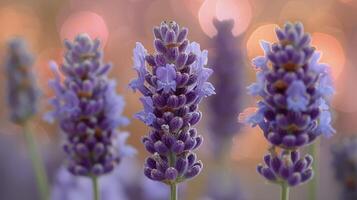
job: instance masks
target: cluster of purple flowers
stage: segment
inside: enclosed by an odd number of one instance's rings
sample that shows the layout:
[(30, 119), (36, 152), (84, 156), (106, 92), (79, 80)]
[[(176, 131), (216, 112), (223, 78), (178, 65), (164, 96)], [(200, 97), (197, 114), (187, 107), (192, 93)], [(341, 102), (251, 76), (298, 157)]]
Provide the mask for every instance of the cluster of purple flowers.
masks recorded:
[[(283, 153), (279, 155), (275, 152), (267, 156), (268, 160), (276, 160), (282, 163), (279, 170), (274, 170), (276, 166), (268, 161), (266, 167), (259, 166), (257, 170), (269, 180), (282, 180), (286, 182), (290, 185), (297, 185), (301, 182), (306, 181), (313, 176), (309, 169), (311, 162), (309, 157), (303, 158), (307, 163), (304, 167), (298, 166), (296, 171), (293, 156), (294, 152), (299, 148), (313, 142), (318, 136), (323, 135), (328, 137), (332, 135), (335, 131), (330, 124), (331, 120), (328, 103), (329, 98), (334, 92), (327, 65), (318, 62), (320, 55), (310, 44), (311, 37), (304, 32), (302, 23), (286, 23), (283, 29), (277, 28), (276, 31), (278, 42), (271, 44), (262, 40), (261, 45), (266, 55), (253, 59), (253, 64), (257, 69), (257, 82), (248, 87), (249, 94), (260, 97), (258, 104), (257, 112), (247, 118), (247, 122), (254, 126), (258, 125), (262, 130), (266, 138), (272, 145), (283, 149)], [(285, 173), (285, 167), (289, 173)], [(299, 179), (297, 173), (301, 174)]]
[(357, 137), (355, 136), (353, 137), (345, 138), (341, 143), (334, 145), (332, 151), (333, 159), (332, 164), (334, 168), (335, 174), (336, 179), (341, 183), (342, 187), (341, 198), (346, 200), (350, 200), (357, 199)]
[(174, 22), (162, 22), (160, 26), (154, 28), (154, 44), (156, 52), (149, 55), (141, 43), (137, 43), (134, 52), (134, 68), (138, 73), (138, 78), (134, 80), (130, 83), (130, 87), (134, 90), (138, 90), (144, 95), (140, 99), (145, 109), (134, 116), (151, 128), (149, 135), (143, 138), (143, 142), (146, 148), (152, 155), (146, 159), (144, 172), (147, 177), (153, 180), (160, 181), (169, 184), (175, 184), (196, 176), (202, 169), (202, 162), (198, 160), (196, 155), (193, 151), (201, 145), (202, 141), (202, 136), (198, 135), (196, 129), (192, 127), (200, 121), (202, 114), (198, 109), (198, 105), (203, 98), (214, 94), (214, 87), (207, 80), (212, 73), (211, 69), (204, 67), (207, 63), (207, 50), (200, 51), (200, 45), (194, 42), (190, 43), (186, 37), (188, 32), (187, 28), (180, 28), (178, 24)]
[(6, 68), (8, 93), (8, 101), (9, 107), (11, 111), (11, 120), (16, 123), (21, 124), (23, 123), (31, 117), (36, 114), (37, 110), (37, 104), (39, 97), (40, 92), (35, 82), (35, 77), (32, 71), (32, 67), (34, 62), (33, 56), (28, 51), (27, 46), (24, 40), (20, 38), (15, 38), (9, 42), (8, 47), (8, 53), (5, 64)]
[(77, 36), (73, 42), (65, 41), (67, 51), (64, 57), (64, 62), (60, 69), (65, 78), (62, 82), (56, 63), (51, 63), (51, 67), (55, 75), (55, 79), (49, 83), (55, 92), (55, 97), (49, 101), (55, 109), (46, 116), (48, 120), (52, 120), (57, 119), (62, 130), (65, 134), (67, 139), (64, 145), (64, 149), (68, 156), (68, 168), (70, 172), (76, 175), (89, 176), (97, 176), (111, 172), (118, 163), (120, 159), (118, 155), (115, 140), (117, 136), (117, 128), (128, 123), (128, 119), (120, 115), (123, 110), (124, 102), (121, 96), (116, 93), (116, 84), (114, 80), (108, 79), (107, 74), (112, 65), (106, 64), (102, 64), (102, 54), (99, 48), (100, 44), (99, 40), (91, 40), (88, 35), (82, 34)]
[(257, 166), (257, 171), (262, 175), (268, 180), (273, 182), (280, 183), (286, 181), (289, 186), (294, 186), (307, 181), (312, 177), (313, 173), (311, 166), (313, 159), (310, 155), (307, 155), (302, 159), (298, 151), (290, 151), (284, 150), (278, 155), (273, 151), (264, 157), (265, 166), (261, 164)]
[[(49, 83), (55, 94), (50, 103), (54, 109), (44, 117), (50, 122), (57, 121), (66, 139), (63, 147), (68, 156), (67, 165), (68, 170), (60, 169), (51, 199), (91, 199), (89, 180), (75, 176), (93, 177), (93, 198), (114, 199), (142, 198), (149, 199), (166, 199), (168, 190), (162, 189), (159, 196), (145, 194), (151, 192), (151, 188), (160, 188), (151, 184), (140, 184), (131, 177), (130, 184), (124, 184), (126, 175), (135, 168), (133, 163), (127, 170), (116, 168), (121, 159), (137, 152), (134, 148), (125, 145), (128, 134), (119, 134), (118, 128), (129, 124), (128, 119), (122, 115), (125, 100), (116, 92), (116, 82), (107, 77), (112, 65), (104, 64), (99, 40), (92, 40), (87, 34), (79, 34), (73, 42), (65, 41), (66, 50), (60, 70), (54, 61), (49, 64), (55, 76)], [(264, 164), (258, 164), (257, 172), (271, 182), (282, 185), (283, 190), (290, 186), (297, 186), (313, 178), (312, 156), (308, 155), (300, 156), (299, 148), (311, 144), (321, 135), (329, 137), (336, 133), (331, 124), (331, 115), (329, 109), (329, 100), (334, 92), (328, 66), (319, 62), (320, 55), (310, 43), (311, 37), (305, 33), (301, 23), (287, 23), (284, 27), (275, 29), (278, 42), (271, 44), (262, 40), (261, 44), (265, 55), (254, 58), (252, 62), (257, 71), (257, 82), (248, 87), (249, 94), (258, 98), (256, 112), (248, 116), (245, 121), (253, 126), (259, 126), (271, 146), (268, 153), (264, 158)], [(208, 50), (201, 50), (200, 45), (187, 39), (188, 28), (180, 28), (178, 24), (172, 21), (163, 23), (153, 28), (155, 53), (150, 54), (139, 41), (133, 51), (134, 68), (138, 77), (130, 82), (129, 87), (134, 91), (139, 91), (143, 96), (139, 98), (144, 108), (134, 116), (150, 127), (150, 132), (141, 139), (146, 149), (151, 155), (145, 160), (144, 175), (157, 183), (162, 182), (171, 186), (171, 199), (177, 199), (176, 185), (196, 176), (202, 171), (203, 165), (194, 152), (204, 140), (194, 127), (203, 116), (198, 107), (202, 99), (215, 94), (215, 88), (208, 80), (214, 71), (207, 67)], [(236, 38), (232, 35), (233, 21), (215, 22), (218, 33), (215, 39), (218, 52), (215, 64), (217, 92), (221, 94), (210, 101), (213, 114), (211, 126), (215, 138), (216, 148), (219, 155), (223, 153), (224, 147), (238, 130), (240, 125), (235, 122), (235, 115), (241, 110), (240, 97), (240, 65), (243, 65), (240, 51), (233, 45)], [(39, 94), (31, 68), (33, 61), (32, 56), (27, 52), (25, 43), (20, 39), (13, 39), (9, 45), (9, 52), (6, 62), (9, 104), (12, 112), (11, 117), (14, 122), (22, 125), (37, 112), (36, 104)], [(345, 199), (357, 199), (357, 194), (357, 140), (353, 139), (333, 149), (336, 177), (346, 186)], [(213, 174), (206, 198), (223, 199), (234, 199), (241, 198), (237, 179), (229, 177), (225, 180), (220, 172), (217, 177)], [(97, 177), (114, 171), (113, 175), (100, 178), (102, 191), (98, 192)]]

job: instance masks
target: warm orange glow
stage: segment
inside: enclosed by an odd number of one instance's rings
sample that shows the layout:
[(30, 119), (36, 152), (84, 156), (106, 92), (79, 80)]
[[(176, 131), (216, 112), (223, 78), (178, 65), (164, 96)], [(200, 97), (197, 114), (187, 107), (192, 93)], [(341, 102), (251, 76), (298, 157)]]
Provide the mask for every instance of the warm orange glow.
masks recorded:
[(257, 56), (260, 56), (264, 54), (263, 50), (260, 46), (260, 41), (263, 40), (270, 42), (276, 42), (277, 40), (275, 32), (275, 29), (279, 26), (275, 24), (266, 24), (261, 26), (260, 26), (253, 31), (247, 41), (247, 53), (250, 60)]
[(247, 126), (242, 129), (242, 130), (233, 140), (232, 154), (231, 155), (233, 160), (261, 160), (268, 147), (268, 143), (266, 141), (263, 134), (260, 129), (261, 128), (256, 127), (254, 128)]
[(291, 22), (298, 21), (304, 21), (307, 19), (309, 19), (309, 16), (314, 13), (313, 8), (313, 7), (305, 2), (299, 1), (290, 1), (286, 3), (281, 10), (280, 16), (279, 18), (282, 23), (284, 23), (287, 21), (293, 21)]
[(44, 94), (44, 96), (50, 95), (51, 91), (48, 85), (48, 81), (53, 78), (53, 76), (52, 71), (51, 71), (49, 66), (49, 62), (53, 60), (57, 62), (58, 63), (62, 63), (62, 60), (63, 50), (59, 48), (49, 48), (40, 52), (36, 60), (36, 65), (35, 63), (34, 69), (36, 73), (37, 81), (38, 79), (39, 84), (38, 84), (41, 90)]
[[(176, 8), (182, 4), (185, 8), (185, 9), (189, 10), (189, 11), (193, 16), (197, 17), (198, 11), (201, 5), (205, 0), (183, 0), (177, 1), (173, 0), (175, 1), (170, 1), (171, 5), (172, 3), (172, 8)], [(176, 12), (180, 13), (180, 10), (174, 9), (174, 11), (178, 11)]]
[(36, 47), (36, 43), (39, 39), (41, 31), (41, 25), (39, 20), (35, 13), (29, 8), (24, 6), (11, 5), (11, 6), (1, 8), (0, 11), (0, 25), (1, 23), (0, 40), (1, 42), (5, 41), (15, 36), (20, 36), (25, 38), (29, 40), (28, 42), (31, 47)]
[(204, 33), (210, 37), (212, 37), (217, 34), (217, 32), (213, 25), (212, 21), (213, 21), (215, 15), (216, 3), (217, 0), (205, 0), (201, 6), (201, 7), (199, 10), (198, 17), (200, 25)]
[(336, 94), (334, 97), (334, 100), (332, 104), (333, 107), (338, 110), (344, 112), (352, 113), (357, 111), (357, 93), (355, 92), (355, 88), (357, 84), (357, 71), (354, 66), (355, 65), (348, 64), (343, 71), (340, 76), (338, 80), (335, 84)]
[(340, 2), (345, 3), (350, 3), (354, 1), (352, 0), (339, 0)]
[(312, 45), (316, 47), (318, 52), (319, 51), (323, 53), (322, 54), (321, 62), (329, 64), (331, 70), (332, 76), (334, 80), (337, 80), (339, 76), (343, 70), (346, 60), (345, 54), (343, 48), (341, 44), (334, 36), (324, 33), (319, 33), (317, 32), (312, 34)]
[(248, 0), (207, 0), (203, 2), (198, 14), (199, 20), (200, 25), (205, 34), (209, 36), (209, 37), (213, 37), (217, 32), (212, 22), (215, 17), (220, 20), (233, 19), (235, 22), (233, 30), (233, 35), (238, 35), (244, 32), (247, 28), (250, 23), (252, 16), (252, 11), (251, 6)]
[(62, 25), (60, 32), (60, 35), (62, 40), (67, 39), (72, 40), (76, 37), (75, 36), (81, 33), (87, 33), (92, 39), (97, 38), (101, 40), (103, 46), (105, 45), (108, 37), (108, 29), (106, 24), (103, 18), (97, 14), (93, 12), (89, 11), (82, 11), (80, 12), (79, 12), (69, 16)]
[(245, 123), (246, 120), (255, 113), (258, 109), (257, 107), (250, 107), (246, 108), (243, 112), (239, 114), (238, 118), (238, 122), (241, 123)]
[(312, 16), (307, 20), (307, 24), (308, 24), (312, 27), (317, 27), (318, 25), (319, 29), (317, 30), (333, 30), (333, 32), (341, 32), (341, 30), (339, 29), (343, 28), (343, 25), (338, 17), (332, 13), (328, 13), (321, 11), (316, 11), (318, 12), (314, 12), (313, 16)]
[(231, 19), (233, 18), (235, 22), (234, 28), (233, 29), (233, 33), (234, 35), (238, 35), (244, 32), (248, 27), (250, 23), (252, 16), (252, 11), (251, 6), (248, 0), (219, 0), (216, 5), (216, 15), (219, 20)]

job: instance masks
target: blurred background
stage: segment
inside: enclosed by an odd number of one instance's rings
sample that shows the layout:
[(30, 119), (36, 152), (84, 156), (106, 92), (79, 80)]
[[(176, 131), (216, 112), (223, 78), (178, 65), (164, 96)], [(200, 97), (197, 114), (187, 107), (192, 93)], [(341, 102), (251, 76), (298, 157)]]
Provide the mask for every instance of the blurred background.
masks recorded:
[[(140, 141), (141, 137), (149, 131), (144, 124), (132, 118), (133, 114), (140, 110), (139, 94), (128, 89), (128, 83), (136, 74), (132, 67), (132, 51), (136, 41), (142, 42), (149, 52), (153, 52), (153, 39), (152, 28), (163, 20), (174, 20), (182, 26), (189, 28), (188, 38), (201, 44), (201, 47), (209, 51), (209, 65), (213, 65), (218, 56), (222, 56), (217, 34), (220, 30), (213, 23), (215, 18), (220, 21), (230, 19), (235, 20), (232, 29), (227, 32), (231, 46), (227, 48), (238, 53), (234, 57), (240, 60), (233, 62), (234, 67), (240, 68), (234, 73), (239, 73), (233, 84), (239, 84), (240, 96), (237, 100), (240, 108), (254, 106), (255, 100), (244, 93), (244, 88), (255, 80), (255, 72), (250, 63), (251, 58), (263, 54), (258, 42), (263, 39), (272, 42), (276, 40), (274, 29), (288, 21), (301, 21), (312, 36), (312, 43), (318, 50), (323, 52), (322, 62), (330, 64), (336, 92), (332, 101), (333, 117), (333, 125), (338, 133), (331, 139), (320, 138), (319, 185), (319, 199), (330, 200), (339, 199), (340, 186), (334, 178), (331, 153), (331, 145), (339, 142), (342, 138), (357, 134), (357, 93), (354, 88), (357, 84), (357, 44), (357, 1), (353, 0), (181, 0), (103, 0), (99, 1), (79, 0), (0, 0), (0, 57), (4, 58), (6, 50), (6, 43), (12, 36), (21, 36), (25, 38), (36, 58), (35, 71), (42, 94), (40, 111), (33, 124), (52, 182), (64, 156), (61, 146), (61, 137), (56, 126), (48, 124), (42, 120), (42, 116), (49, 108), (46, 100), (53, 95), (47, 84), (52, 75), (48, 66), (50, 59), (62, 64), (63, 47), (61, 42), (65, 39), (72, 39), (78, 33), (86, 32), (92, 37), (101, 39), (104, 52), (104, 61), (114, 63), (110, 76), (118, 81), (118, 90), (124, 97), (127, 103), (124, 114), (131, 118), (131, 124), (123, 129), (131, 133), (127, 142), (138, 149), (138, 159), (141, 164), (147, 154)], [(5, 97), (0, 99), (0, 199), (9, 200), (36, 199), (34, 179), (20, 129), (9, 121)], [(232, 139), (232, 148), (227, 148), (224, 153), (228, 158), (231, 171), (239, 178), (239, 190), (242, 194), (241, 199), (253, 200), (266, 199), (278, 199), (279, 187), (268, 183), (255, 172), (256, 166), (262, 159), (268, 146), (259, 129), (241, 125)], [(198, 178), (191, 180), (185, 188), (187, 200), (196, 200), (201, 198), (201, 193), (205, 191), (205, 184), (210, 182), (209, 170), (220, 164), (214, 158), (215, 144), (212, 140), (209, 122), (214, 116), (208, 98), (201, 107), (204, 117), (198, 128), (206, 140), (198, 153), (206, 167)], [(306, 198), (307, 184), (292, 189), (291, 199), (301, 200)], [(0, 73), (0, 97), (6, 96), (4, 73)]]

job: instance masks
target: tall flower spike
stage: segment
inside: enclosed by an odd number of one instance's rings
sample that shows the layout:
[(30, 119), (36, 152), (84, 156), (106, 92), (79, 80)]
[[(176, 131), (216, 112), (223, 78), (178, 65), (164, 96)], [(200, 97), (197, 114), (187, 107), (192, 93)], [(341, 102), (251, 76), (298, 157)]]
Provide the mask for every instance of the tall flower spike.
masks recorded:
[(201, 51), (199, 44), (194, 42), (190, 43), (186, 37), (188, 32), (187, 28), (179, 28), (179, 25), (174, 22), (162, 22), (160, 26), (154, 28), (154, 44), (156, 51), (154, 54), (148, 54), (142, 44), (137, 43), (134, 52), (134, 68), (138, 73), (138, 78), (132, 81), (129, 86), (134, 90), (139, 90), (144, 96), (140, 98), (145, 109), (134, 116), (142, 121), (151, 128), (149, 135), (143, 138), (143, 142), (146, 148), (152, 155), (146, 159), (144, 173), (150, 179), (163, 182), (171, 186), (175, 187), (177, 183), (181, 182), (198, 175), (202, 168), (202, 162), (198, 160), (196, 155), (193, 151), (201, 145), (202, 141), (202, 136), (198, 135), (196, 129), (192, 127), (198, 123), (202, 116), (202, 113), (198, 111), (198, 105), (203, 98), (214, 94), (214, 87), (207, 80), (212, 73), (211, 69), (205, 67), (207, 64), (207, 50)]
[[(248, 87), (249, 94), (260, 97), (259, 98), (257, 111), (245, 120), (254, 126), (259, 125), (263, 132), (266, 139), (270, 142), (274, 149), (277, 147), (282, 148), (282, 154), (278, 155), (275, 150), (265, 157), (266, 165), (262, 165), (258, 166), (258, 172), (267, 179), (273, 182), (282, 184), (283, 188), (290, 186), (294, 186), (307, 181), (313, 175), (309, 165), (305, 165), (310, 159), (309, 155), (304, 157), (304, 167), (300, 166), (303, 161), (299, 162), (299, 170), (296, 170), (296, 164), (290, 158), (297, 152), (300, 147), (311, 144), (319, 135), (330, 136), (336, 131), (330, 126), (331, 118), (328, 102), (334, 90), (331, 84), (331, 80), (328, 67), (324, 64), (318, 63), (320, 56), (310, 44), (311, 37), (303, 31), (303, 25), (300, 23), (286, 23), (283, 29), (277, 27), (276, 32), (278, 42), (271, 44), (265, 41), (260, 42), (265, 54), (253, 59), (253, 63), (257, 70), (257, 82)], [(276, 160), (279, 165), (279, 170), (275, 170), (275, 164), (267, 160)]]
[(320, 54), (315, 52), (314, 48), (310, 46), (310, 35), (303, 33), (302, 23), (293, 24), (287, 23), (283, 29), (277, 29), (278, 42), (271, 45), (266, 42), (262, 42), (261, 44), (265, 52), (265, 56), (253, 59), (253, 64), (258, 68), (257, 77), (258, 82), (248, 87), (249, 93), (262, 98), (258, 103), (259, 105), (257, 112), (247, 120), (259, 118), (261, 120), (254, 122), (262, 128), (264, 135), (271, 144), (288, 149), (294, 149), (308, 144), (312, 142), (320, 135), (330, 136), (336, 131), (330, 126), (331, 119), (328, 105), (326, 103), (333, 93), (328, 68), (326, 65), (318, 63)]
[(116, 93), (116, 84), (114, 80), (108, 79), (107, 75), (111, 65), (102, 63), (102, 53), (99, 48), (100, 43), (99, 40), (91, 40), (87, 34), (82, 34), (77, 36), (73, 42), (65, 41), (65, 45), (67, 49), (63, 65), (61, 65), (61, 71), (65, 78), (62, 82), (55, 62), (50, 64), (55, 75), (55, 79), (50, 81), (50, 85), (55, 93), (55, 97), (49, 101), (55, 109), (46, 116), (49, 120), (57, 119), (62, 130), (66, 136), (66, 141), (63, 148), (68, 155), (68, 170), (75, 175), (88, 176), (97, 176), (111, 172), (119, 162), (120, 158), (117, 152), (117, 145), (115, 141), (117, 134), (117, 128), (127, 124), (129, 120), (121, 115), (124, 105), (123, 98)]
[(8, 47), (8, 52), (6, 60), (6, 73), (8, 78), (7, 83), (8, 91), (8, 101), (9, 107), (11, 111), (11, 120), (15, 123), (22, 124), (26, 121), (31, 117), (36, 114), (37, 110), (37, 104), (39, 97), (40, 92), (35, 82), (35, 78), (33, 73), (32, 68), (34, 61), (33, 57), (28, 50), (26, 44), (24, 40), (20, 38), (15, 38), (9, 42)]
[(8, 53), (5, 64), (6, 68), (7, 81), (8, 103), (11, 114), (11, 120), (15, 123), (21, 126), (28, 151), (29, 157), (32, 163), (32, 167), (35, 175), (40, 198), (44, 200), (48, 198), (48, 187), (46, 171), (42, 161), (41, 155), (38, 152), (36, 139), (31, 131), (29, 119), (37, 113), (37, 109), (40, 92), (35, 82), (35, 76), (32, 70), (32, 68), (34, 61), (33, 57), (28, 50), (25, 41), (20, 38), (15, 38), (10, 41), (8, 45)]
[(346, 138), (341, 142), (333, 146), (332, 151), (333, 158), (332, 163), (335, 173), (336, 180), (340, 183), (342, 190), (340, 194), (340, 199), (348, 200), (352, 200), (357, 199), (357, 136), (356, 136)]
[(237, 112), (238, 113), (242, 111), (242, 98), (241, 94), (242, 90), (242, 70), (244, 66), (243, 59), (243, 52), (240, 47), (242, 41), (242, 37), (237, 38), (233, 36), (232, 32), (233, 24), (233, 20), (218, 21), (216, 18), (213, 22), (218, 32), (213, 39), (213, 44), (216, 50), (216, 54), (213, 61), (213, 68), (214, 72), (213, 79), (216, 90), (219, 95), (214, 96), (209, 99), (209, 106), (212, 112), (210, 122), (211, 131), (214, 143), (213, 142), (215, 153), (219, 156), (224, 153), (225, 146), (232, 144), (227, 144), (239, 130), (240, 126), (236, 121)]

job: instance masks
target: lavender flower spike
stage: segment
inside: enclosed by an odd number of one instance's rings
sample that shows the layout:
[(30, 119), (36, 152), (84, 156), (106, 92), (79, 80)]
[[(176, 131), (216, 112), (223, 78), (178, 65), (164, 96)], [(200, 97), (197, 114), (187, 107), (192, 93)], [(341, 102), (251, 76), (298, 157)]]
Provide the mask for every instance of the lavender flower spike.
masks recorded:
[(320, 56), (310, 44), (311, 37), (303, 31), (303, 25), (300, 23), (286, 23), (283, 29), (277, 27), (276, 32), (278, 42), (271, 44), (267, 42), (260, 43), (266, 55), (253, 59), (253, 63), (258, 70), (257, 75), (257, 82), (248, 87), (249, 93), (260, 98), (256, 113), (250, 116), (247, 120), (253, 125), (259, 125), (263, 132), (266, 139), (270, 142), (274, 149), (277, 147), (282, 148), (283, 154), (278, 156), (275, 150), (265, 158), (270, 159), (274, 159), (282, 163), (282, 168), (277, 171), (271, 169), (276, 166), (268, 163), (266, 167), (259, 166), (257, 171), (270, 181), (281, 183), (282, 187), (282, 197), (288, 199), (288, 186), (294, 186), (306, 181), (312, 174), (305, 180), (304, 171), (298, 170), (299, 175), (290, 174), (292, 167), (296, 167), (290, 159), (286, 159), (300, 148), (312, 143), (319, 135), (330, 136), (336, 131), (330, 126), (331, 118), (329, 107), (327, 104), (333, 92), (329, 70), (327, 66), (318, 62)]
[(227, 153), (227, 145), (230, 148), (233, 136), (239, 131), (241, 124), (237, 123), (236, 120), (237, 113), (242, 112), (242, 94), (243, 89), (242, 85), (243, 81), (243, 72), (244, 62), (243, 53), (241, 46), (243, 37), (235, 37), (232, 33), (234, 22), (233, 20), (228, 20), (220, 21), (215, 18), (213, 22), (217, 30), (217, 34), (213, 39), (213, 44), (216, 50), (216, 55), (213, 61), (213, 69), (215, 72), (213, 76), (214, 83), (216, 90), (219, 95), (216, 95), (209, 99), (209, 106), (212, 112), (211, 115), (210, 125), (214, 144), (215, 155), (219, 157)]
[(50, 85), (55, 92), (55, 96), (50, 102), (55, 109), (46, 116), (49, 120), (58, 120), (61, 130), (66, 134), (66, 141), (63, 148), (68, 155), (68, 168), (71, 173), (75, 175), (96, 177), (113, 171), (120, 159), (115, 141), (118, 133), (117, 128), (127, 124), (129, 120), (121, 115), (124, 105), (123, 98), (116, 93), (116, 86), (115, 81), (108, 79), (107, 75), (111, 66), (108, 64), (102, 64), (102, 53), (99, 48), (100, 43), (99, 40), (91, 40), (87, 34), (82, 34), (77, 36), (73, 42), (65, 41), (65, 45), (67, 49), (64, 58), (64, 62), (61, 66), (61, 71), (65, 78), (61, 80), (56, 63), (51, 63), (51, 67), (55, 75), (55, 79), (50, 81)]
[(35, 82), (35, 77), (32, 68), (34, 61), (33, 57), (28, 50), (25, 41), (20, 38), (15, 38), (9, 42), (8, 47), (8, 54), (6, 60), (6, 73), (8, 78), (7, 83), (8, 91), (8, 101), (9, 107), (11, 111), (11, 120), (15, 123), (22, 124), (26, 121), (31, 117), (36, 114), (37, 110), (37, 105), (40, 93)]
[[(265, 59), (262, 66), (258, 66), (257, 78), (258, 82), (253, 84), (259, 85), (260, 91), (252, 91), (253, 87), (249, 87), (250, 93), (260, 96), (262, 100), (258, 102), (259, 106), (258, 111), (250, 117), (257, 119), (257, 115), (262, 115), (265, 117), (259, 117), (260, 121), (256, 122), (262, 129), (267, 140), (272, 144), (287, 149), (294, 149), (308, 144), (312, 142), (320, 135), (331, 136), (335, 131), (330, 125), (331, 119), (327, 103), (333, 92), (331, 81), (324, 81), (330, 79), (327, 66), (322, 64), (317, 63), (320, 54), (315, 52), (314, 48), (310, 44), (310, 35), (303, 33), (302, 23), (293, 24), (287, 23), (283, 29), (277, 29), (278, 42), (271, 45), (265, 42), (261, 42), (266, 54), (262, 59)], [(323, 88), (330, 88), (327, 90)]]
[(40, 92), (35, 82), (35, 76), (32, 70), (34, 61), (33, 57), (28, 50), (25, 41), (20, 38), (15, 38), (10, 41), (8, 45), (8, 53), (5, 64), (6, 68), (7, 82), (7, 91), (8, 103), (11, 114), (11, 120), (22, 127), (25, 140), (28, 149), (29, 157), (31, 158), (32, 166), (36, 179), (40, 198), (44, 200), (48, 198), (48, 184), (47, 177), (40, 153), (38, 152), (36, 139), (30, 129), (30, 118), (34, 116), (37, 112), (37, 105), (39, 100)]
[(202, 136), (198, 135), (196, 129), (192, 127), (198, 123), (202, 116), (202, 113), (198, 111), (198, 105), (203, 98), (214, 94), (214, 87), (207, 80), (212, 73), (211, 69), (205, 67), (207, 64), (207, 50), (201, 51), (199, 44), (194, 42), (190, 43), (186, 37), (188, 32), (187, 28), (179, 28), (178, 24), (174, 22), (162, 22), (160, 26), (154, 28), (154, 34), (155, 38), (154, 43), (156, 50), (154, 54), (149, 54), (140, 43), (137, 43), (134, 52), (134, 68), (138, 73), (138, 78), (132, 81), (129, 86), (134, 90), (139, 90), (143, 95), (141, 100), (145, 109), (134, 116), (142, 121), (151, 128), (149, 135), (143, 138), (143, 142), (148, 152), (153, 154), (146, 159), (144, 173), (149, 179), (162, 182), (171, 186), (172, 194), (171, 199), (176, 199), (176, 184), (199, 175), (203, 165), (201, 161), (197, 160), (197, 155), (192, 151), (196, 149), (202, 144)]

